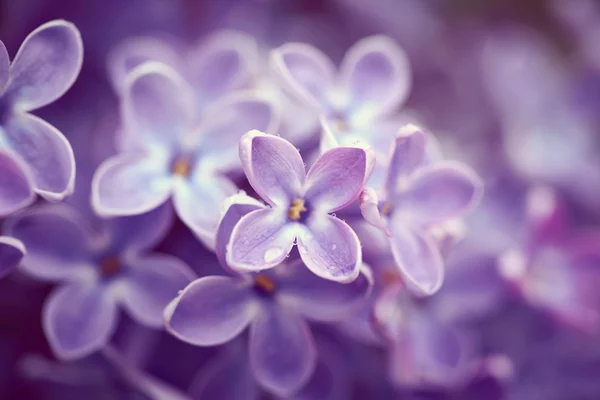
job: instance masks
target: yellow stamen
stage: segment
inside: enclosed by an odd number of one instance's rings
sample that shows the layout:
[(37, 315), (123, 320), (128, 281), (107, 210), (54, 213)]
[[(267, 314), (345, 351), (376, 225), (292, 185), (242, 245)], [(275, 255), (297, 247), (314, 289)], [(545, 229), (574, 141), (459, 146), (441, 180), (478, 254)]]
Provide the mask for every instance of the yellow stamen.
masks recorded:
[(335, 122), (335, 126), (338, 132), (347, 132), (348, 130), (348, 126), (346, 122), (342, 120), (338, 120)]
[(103, 261), (100, 265), (101, 274), (104, 276), (111, 276), (117, 273), (121, 270), (121, 264), (119, 260), (116, 256), (111, 256)]
[(299, 220), (301, 216), (301, 213), (307, 211), (305, 207), (305, 203), (303, 199), (297, 199), (292, 201), (291, 206), (289, 209), (288, 213), (288, 217), (293, 220)]
[(386, 202), (383, 207), (381, 213), (386, 216), (387, 216), (391, 213), (392, 209), (392, 205), (390, 202)]
[(268, 293), (272, 293), (275, 289), (275, 284), (273, 280), (268, 276), (263, 274), (258, 274), (255, 279), (255, 283), (256, 287), (257, 287)]
[(172, 170), (173, 173), (180, 176), (186, 177), (189, 175), (191, 167), (190, 163), (186, 160), (184, 159), (180, 159), (175, 162), (175, 163)]

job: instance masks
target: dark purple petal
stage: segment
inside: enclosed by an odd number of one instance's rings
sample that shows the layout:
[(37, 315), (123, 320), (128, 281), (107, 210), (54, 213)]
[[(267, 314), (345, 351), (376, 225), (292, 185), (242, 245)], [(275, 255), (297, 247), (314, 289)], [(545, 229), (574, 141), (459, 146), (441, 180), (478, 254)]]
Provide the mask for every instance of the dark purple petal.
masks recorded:
[(0, 93), (3, 93), (9, 78), (10, 59), (7, 51), (5, 46), (1, 40), (0, 42)]
[(347, 224), (338, 218), (328, 215), (316, 215), (308, 219), (306, 225), (299, 230), (298, 241), (298, 248), (302, 259), (305, 264), (314, 274), (326, 279), (339, 282), (350, 282), (358, 278), (362, 256), (361, 247), (357, 236)]
[(35, 197), (33, 190), (33, 181), (28, 166), (17, 156), (5, 151), (0, 151), (0, 216), (5, 216), (24, 208), (29, 205), (34, 201)]
[(291, 94), (308, 105), (322, 109), (328, 108), (327, 92), (332, 88), (335, 79), (336, 69), (330, 59), (321, 51), (307, 44), (297, 43), (288, 43), (270, 52), (270, 67), (278, 80)]
[(287, 212), (281, 210), (268, 208), (253, 211), (241, 218), (233, 229), (227, 249), (226, 259), (227, 265), (234, 269), (244, 271), (257, 271), (274, 267), (282, 262), (291, 251), (298, 229), (296, 224), (288, 222)]
[(116, 327), (117, 308), (114, 300), (107, 292), (105, 287), (96, 285), (78, 284), (70, 283), (54, 290), (47, 299), (43, 309), (43, 328), (50, 345), (56, 357), (65, 360), (70, 360), (86, 356), (100, 349), (107, 343)]
[(454, 218), (460, 218), (470, 211), (480, 200), (483, 192), (483, 182), (471, 168), (456, 162), (439, 162), (423, 168), (413, 175), (406, 193), (402, 196), (410, 213), (411, 219), (422, 225), (430, 225), (442, 223)]
[(388, 200), (393, 201), (393, 198), (400, 189), (402, 185), (402, 180), (406, 180), (423, 161), (425, 157), (427, 138), (421, 129), (413, 125), (407, 125), (401, 129), (395, 142), (390, 163), (388, 169), (388, 174), (385, 185), (385, 189), (387, 193)]
[(313, 319), (325, 321), (337, 321), (342, 320), (361, 307), (370, 293), (372, 282), (371, 271), (363, 265), (362, 272), (357, 279), (350, 283), (344, 284), (323, 279), (308, 270), (301, 261), (287, 265), (281, 269), (277, 279), (280, 286), (279, 293), (280, 299), (300, 314)]
[(35, 191), (48, 200), (60, 200), (72, 193), (74, 189), (75, 177), (75, 162), (72, 148), (66, 138), (54, 127), (38, 117), (25, 113), (16, 113), (5, 126), (4, 137), (7, 147), (13, 150), (25, 161), (32, 171)]
[(159, 328), (164, 324), (163, 311), (170, 301), (177, 297), (179, 291), (184, 289), (194, 278), (194, 274), (187, 265), (178, 259), (167, 255), (154, 254), (127, 261), (124, 274), (119, 277), (118, 288), (118, 298), (136, 321), (147, 326)]
[(298, 150), (290, 143), (284, 139), (253, 130), (243, 135), (239, 144), (239, 155), (248, 180), (256, 192), (271, 205), (277, 205), (288, 207), (290, 202), (300, 196), (305, 180), (305, 170), (302, 158)]
[(370, 172), (366, 167), (371, 164), (369, 158), (374, 159), (374, 153), (369, 149), (365, 150), (360, 148), (346, 147), (340, 147), (328, 151), (319, 157), (308, 172), (306, 180), (306, 193), (305, 197), (312, 207), (324, 212), (332, 212), (344, 208), (356, 199), (361, 192)]
[(96, 273), (94, 266), (90, 264), (91, 245), (90, 241), (92, 234), (84, 220), (71, 209), (63, 205), (48, 205), (27, 210), (8, 220), (5, 226), (5, 233), (21, 241), (25, 245), (27, 252), (21, 267), (23, 271), (39, 279), (54, 281), (63, 280), (93, 279)]
[(112, 216), (123, 216), (141, 214), (151, 210), (162, 204), (170, 197), (172, 190), (172, 180), (163, 162), (153, 157), (129, 154), (123, 154), (106, 159), (95, 172), (92, 183), (92, 204), (96, 212), (101, 215)]
[(42, 25), (29, 34), (22, 44), (13, 61), (10, 70), (10, 80), (5, 93), (17, 106), (19, 110), (28, 111), (36, 109), (48, 104), (59, 98), (72, 86), (80, 71), (83, 59), (83, 45), (79, 31), (73, 24), (62, 20), (54, 20)]
[(218, 276), (209, 276), (197, 280), (188, 285), (179, 296), (169, 304), (165, 311), (166, 326), (168, 331), (180, 339), (189, 343), (200, 346), (211, 346), (221, 344), (229, 341), (241, 333), (254, 318), (257, 310), (257, 304), (253, 302), (252, 291), (246, 282), (234, 278)]
[(404, 280), (408, 287), (418, 295), (431, 295), (437, 291), (441, 286), (444, 276), (443, 261), (434, 241), (428, 237), (419, 233), (407, 229), (407, 223), (401, 218), (393, 218), (391, 222), (390, 229), (392, 236), (390, 239), (391, 248), (395, 261), (401, 272)]
[(354, 107), (359, 110), (368, 110), (369, 114), (381, 115), (397, 109), (407, 98), (411, 85), (410, 65), (407, 57), (403, 50), (390, 38), (382, 35), (377, 35), (365, 38), (359, 41), (349, 49), (340, 67), (341, 80), (349, 92)]
[(194, 113), (194, 100), (190, 87), (176, 71), (167, 65), (152, 61), (143, 64), (134, 69), (128, 77), (123, 95), (123, 117), (128, 128), (126, 134), (134, 135), (138, 141), (147, 146), (165, 146), (170, 147), (177, 146), (185, 137), (191, 133)]
[(26, 251), (23, 243), (17, 239), (5, 236), (0, 236), (0, 277), (5, 276), (18, 266), (25, 255)]
[(298, 390), (307, 383), (315, 369), (317, 360), (317, 354), (311, 333), (307, 324), (300, 316), (276, 306), (267, 306), (262, 309), (251, 325), (250, 332), (249, 354), (251, 366), (257, 380), (262, 387), (278, 396), (289, 396)]

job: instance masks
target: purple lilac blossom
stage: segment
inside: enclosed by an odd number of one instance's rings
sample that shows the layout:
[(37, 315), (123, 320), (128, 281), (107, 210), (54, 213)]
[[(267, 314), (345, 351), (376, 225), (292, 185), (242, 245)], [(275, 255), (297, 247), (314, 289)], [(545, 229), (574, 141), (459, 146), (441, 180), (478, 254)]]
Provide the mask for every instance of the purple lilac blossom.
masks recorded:
[(162, 327), (162, 310), (181, 288), (193, 279), (193, 274), (185, 264), (172, 256), (147, 252), (166, 233), (171, 221), (169, 208), (165, 206), (153, 212), (136, 217), (115, 219), (103, 221), (101, 232), (94, 232), (87, 221), (81, 217), (76, 210), (65, 205), (49, 205), (31, 209), (10, 219), (5, 228), (8, 233), (24, 243), (27, 249), (22, 265), (23, 272), (38, 280), (59, 283), (44, 303), (42, 322), (45, 334), (54, 353), (58, 358), (66, 360), (80, 358), (99, 350), (107, 343), (116, 327), (119, 306), (123, 308), (140, 323), (157, 328)]

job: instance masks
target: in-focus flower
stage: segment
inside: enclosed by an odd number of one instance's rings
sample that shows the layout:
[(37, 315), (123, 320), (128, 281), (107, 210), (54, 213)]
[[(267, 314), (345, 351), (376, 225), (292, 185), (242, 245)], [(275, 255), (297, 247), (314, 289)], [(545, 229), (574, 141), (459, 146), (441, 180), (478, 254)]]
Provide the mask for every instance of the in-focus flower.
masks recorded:
[(328, 56), (310, 45), (301, 43), (288, 43), (272, 51), (270, 58), (270, 67), (278, 82), (294, 97), (315, 110), (322, 118), (322, 123), (333, 136), (323, 135), (321, 142), (321, 150), (326, 150), (338, 144), (350, 145), (359, 140), (365, 141), (382, 154), (386, 152), (395, 132), (401, 124), (399, 116), (391, 116), (405, 101), (410, 90), (411, 78), (409, 62), (403, 50), (389, 37), (377, 35), (362, 39), (349, 49), (342, 61), (338, 72)]
[(386, 182), (380, 196), (373, 190), (366, 190), (361, 197), (361, 210), (366, 220), (373, 225), (386, 231), (393, 256), (408, 287), (419, 294), (430, 295), (439, 289), (443, 281), (444, 272), (442, 256), (431, 230), (451, 220), (463, 217), (478, 203), (482, 195), (482, 182), (474, 171), (462, 163), (447, 161), (433, 161), (426, 158), (426, 146), (427, 138), (420, 128), (408, 126), (401, 130), (395, 142)]
[(245, 134), (240, 141), (239, 152), (247, 178), (254, 189), (269, 205), (246, 214), (234, 228), (227, 249), (227, 265), (245, 272), (258, 271), (274, 267), (282, 262), (296, 243), (303, 262), (315, 274), (323, 278), (343, 282), (353, 281), (358, 275), (362, 259), (361, 245), (355, 233), (345, 222), (331, 214), (351, 204), (359, 195), (371, 172), (374, 157), (370, 149), (343, 147), (333, 149), (320, 156), (307, 173), (301, 156), (297, 149), (284, 139), (254, 130)]
[[(297, 391), (308, 382), (316, 366), (317, 356), (310, 329), (305, 318), (320, 321), (332, 321), (342, 319), (362, 304), (369, 292), (371, 285), (370, 273), (365, 267), (362, 274), (353, 283), (343, 284), (321, 279), (308, 271), (299, 259), (269, 270), (257, 273), (239, 274), (231, 276), (208, 276), (192, 282), (165, 310), (167, 329), (177, 337), (189, 343), (200, 346), (212, 346), (228, 342), (250, 327), (249, 348), (249, 361), (256, 379), (266, 390), (281, 396), (287, 396)], [(227, 238), (244, 212), (241, 208), (231, 206), (225, 214), (219, 228), (219, 237)], [(243, 207), (253, 208), (246, 201)], [(255, 204), (254, 210), (263, 210)]]
[[(50, 200), (60, 200), (74, 191), (75, 163), (72, 148), (64, 136), (54, 127), (45, 121), (29, 113), (48, 104), (59, 98), (72, 86), (80, 71), (83, 58), (83, 46), (79, 32), (73, 24), (60, 20), (55, 20), (42, 25), (28, 35), (11, 64), (5, 46), (0, 41), (0, 147), (17, 154), (30, 171), (33, 191)], [(16, 187), (13, 196), (23, 201), (21, 187)], [(12, 168), (8, 170), (1, 169), (0, 175), (15, 174)], [(2, 191), (10, 191), (8, 187)]]
[(161, 327), (163, 309), (194, 276), (186, 265), (174, 257), (147, 252), (165, 235), (171, 221), (171, 214), (166, 206), (138, 217), (104, 220), (102, 232), (94, 234), (87, 222), (72, 208), (61, 205), (52, 205), (29, 210), (7, 221), (6, 228), (7, 233), (22, 241), (28, 250), (22, 264), (23, 271), (35, 278), (61, 284), (49, 296), (43, 308), (42, 322), (46, 336), (55, 355), (62, 359), (74, 359), (88, 355), (101, 348), (107, 343), (116, 327), (119, 306), (123, 307), (137, 322), (148, 326)]
[(21, 159), (18, 155), (9, 151), (0, 150), (0, 217), (6, 216), (28, 206), (34, 201), (35, 197), (33, 189), (33, 178), (27, 165)]
[(92, 183), (92, 199), (94, 208), (100, 215), (111, 216), (137, 215), (152, 210), (172, 197), (177, 214), (192, 231), (210, 247), (214, 246), (214, 239), (222, 202), (237, 191), (237, 186), (224, 174), (239, 167), (240, 162), (235, 149), (240, 137), (250, 129), (257, 128), (273, 132), (277, 123), (271, 104), (252, 92), (236, 93), (225, 97), (211, 105), (198, 124), (193, 95), (190, 87), (177, 72), (164, 64), (149, 62), (138, 67), (132, 72), (123, 96), (123, 116), (126, 128), (126, 134), (132, 137), (133, 146), (126, 151), (106, 160), (97, 170)]

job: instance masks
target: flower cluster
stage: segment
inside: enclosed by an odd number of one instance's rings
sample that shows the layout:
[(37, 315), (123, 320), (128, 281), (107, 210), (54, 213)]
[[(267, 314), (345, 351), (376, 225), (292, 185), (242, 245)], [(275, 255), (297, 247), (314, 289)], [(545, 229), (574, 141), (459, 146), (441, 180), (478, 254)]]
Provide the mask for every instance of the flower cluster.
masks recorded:
[[(549, 348), (564, 349), (571, 337), (594, 342), (600, 327), (600, 232), (593, 224), (597, 211), (597, 115), (597, 101), (554, 61), (541, 39), (519, 30), (497, 30), (480, 42), (446, 37), (442, 16), (407, 0), (393, 6), (377, 0), (368, 9), (358, 0), (338, 0), (340, 10), (313, 11), (329, 22), (328, 29), (293, 18), (295, 0), (285, 4), (223, 5), (222, 23), (239, 29), (213, 29), (190, 40), (186, 34), (138, 36), (114, 32), (104, 23), (52, 20), (31, 31), (11, 60), (7, 47), (0, 41), (0, 293), (0, 307), (15, 310), (0, 318), (1, 325), (22, 318), (18, 332), (0, 336), (0, 347), (20, 343), (10, 357), (16, 388), (0, 389), (0, 397), (17, 398), (24, 389), (37, 398), (79, 398), (97, 391), (111, 398), (128, 398), (131, 391), (154, 399), (276, 399), (421, 398), (433, 392), (454, 398), (527, 398), (542, 386), (532, 365), (575, 362), (586, 353), (548, 355)], [(579, 22), (600, 27), (600, 20), (585, 19), (585, 9), (566, 10), (554, 1), (549, 10), (564, 27), (587, 39)], [(332, 27), (343, 33), (342, 15), (352, 22), (368, 17), (363, 30), (389, 33), (332, 39), (335, 45), (312, 45)], [(274, 17), (259, 13), (279, 12), (313, 33), (278, 28), (272, 33), (244, 33)], [(145, 7), (157, 7), (156, 14), (186, 13), (183, 4), (159, 5), (133, 6), (125, 21), (146, 21)], [(561, 397), (566, 377), (553, 383), (557, 398), (591, 398), (577, 392)], [(413, 18), (432, 30), (400, 32)], [(592, 51), (576, 58), (598, 74)], [(239, 12), (254, 21), (251, 27), (239, 26)], [(111, 36), (108, 47), (93, 36)], [(406, 16), (391, 20), (384, 9)], [(220, 12), (219, 6), (207, 5), (202, 11)]]

